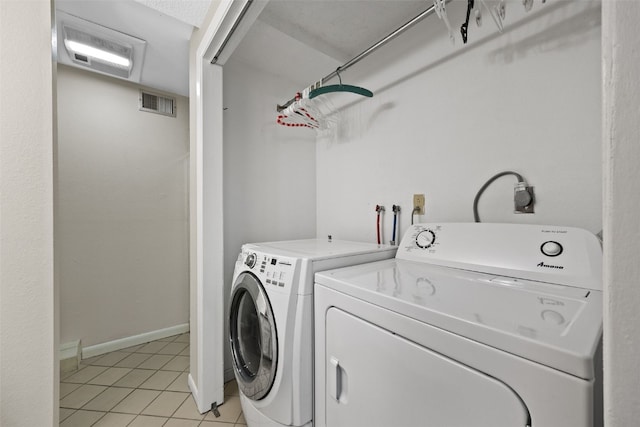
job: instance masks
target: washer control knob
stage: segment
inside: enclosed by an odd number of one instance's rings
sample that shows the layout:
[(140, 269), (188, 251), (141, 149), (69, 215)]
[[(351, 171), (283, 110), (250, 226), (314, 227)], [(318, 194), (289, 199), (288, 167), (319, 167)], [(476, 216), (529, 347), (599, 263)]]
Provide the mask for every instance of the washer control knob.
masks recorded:
[(541, 246), (541, 250), (543, 254), (547, 256), (554, 257), (559, 255), (563, 252), (563, 248), (561, 244), (557, 242), (553, 241), (546, 241), (548, 242), (544, 242)]
[(249, 268), (253, 268), (255, 266), (257, 258), (255, 253), (249, 253), (246, 257), (244, 262)]
[(426, 249), (432, 246), (435, 242), (436, 238), (435, 233), (431, 230), (427, 229), (422, 231), (417, 235), (415, 240), (416, 244), (419, 248)]

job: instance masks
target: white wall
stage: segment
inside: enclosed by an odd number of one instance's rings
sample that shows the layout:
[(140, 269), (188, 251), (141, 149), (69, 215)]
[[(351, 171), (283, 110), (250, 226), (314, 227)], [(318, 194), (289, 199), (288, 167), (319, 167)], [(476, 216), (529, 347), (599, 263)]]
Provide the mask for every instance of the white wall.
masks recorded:
[(0, 426), (58, 426), (58, 401), (57, 321), (55, 306), (56, 289), (53, 264), (53, 163), (55, 120), (55, 93), (52, 80), (55, 69), (52, 63), (51, 40), (51, 19), (52, 9), (50, 1), (0, 1), (0, 144)]
[(58, 81), (59, 141), (57, 199), (56, 246), (60, 283), (61, 343), (81, 339), (84, 347), (183, 324), (189, 323), (188, 222), (188, 197), (189, 115), (187, 98), (177, 96), (177, 118), (138, 111), (139, 86), (65, 66), (59, 66)]
[(640, 148), (640, 131), (638, 120), (640, 92), (638, 50), (640, 35), (637, 30), (637, 24), (640, 19), (640, 3), (632, 1), (603, 2), (603, 128), (605, 172), (604, 177), (604, 196), (605, 200), (604, 217), (604, 272), (605, 294), (604, 319), (604, 364), (605, 426), (610, 427), (622, 427), (636, 425), (640, 406), (640, 376), (638, 372), (638, 355), (640, 351), (640, 324), (638, 320), (640, 266), (638, 262), (640, 227), (637, 214), (640, 198), (638, 193)]
[[(413, 193), (426, 194), (426, 213), (419, 221), (473, 221), (472, 204), (476, 192), (487, 179), (500, 171), (513, 170), (521, 173), (536, 189), (535, 215), (513, 215), (513, 177), (502, 178), (489, 187), (481, 199), (479, 212), (482, 221), (551, 224), (582, 227), (596, 233), (601, 230), (601, 178), (600, 3), (555, 1), (542, 4), (538, 1), (528, 15), (519, 2), (508, 2), (505, 33), (500, 36), (486, 13), (481, 29), (471, 22), (469, 30), (470, 44), (463, 47), (459, 35), (455, 47), (449, 42), (444, 24), (433, 15), (343, 74), (343, 81), (368, 87), (376, 94), (373, 99), (363, 99), (341, 113), (344, 122), (333, 136), (318, 139), (317, 151), (318, 235), (368, 241), (375, 241), (375, 204), (386, 205), (385, 242), (391, 239), (391, 204), (398, 204), (402, 207), (401, 231), (409, 226)], [(464, 16), (465, 2), (454, 2), (447, 6), (451, 17)]]
[[(315, 237), (316, 212), (315, 175), (315, 149), (314, 134), (298, 129), (285, 128), (275, 123), (275, 105), (282, 101), (282, 95), (292, 91), (292, 83), (232, 58), (224, 67), (224, 143), (225, 297), (229, 296), (234, 265), (243, 243), (306, 238)], [(232, 367), (227, 356), (226, 368)]]

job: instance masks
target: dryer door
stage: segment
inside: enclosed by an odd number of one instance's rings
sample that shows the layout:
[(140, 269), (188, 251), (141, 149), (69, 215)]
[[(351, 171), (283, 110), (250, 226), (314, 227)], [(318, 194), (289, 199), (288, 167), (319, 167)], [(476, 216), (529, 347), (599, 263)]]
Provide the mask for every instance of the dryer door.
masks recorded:
[(325, 399), (326, 425), (333, 427), (386, 427), (390, 426), (453, 427), (523, 427), (531, 425), (528, 410), (515, 392), (503, 383), (482, 373), (403, 338), (403, 337), (332, 306), (326, 313), (326, 345), (326, 392)]
[(266, 396), (272, 387), (275, 376), (277, 363), (277, 333), (272, 309), (267, 295), (259, 280), (252, 273), (244, 272), (239, 275), (234, 284), (231, 298), (230, 313), (230, 342), (235, 376), (240, 390), (244, 395), (253, 400), (259, 400)]

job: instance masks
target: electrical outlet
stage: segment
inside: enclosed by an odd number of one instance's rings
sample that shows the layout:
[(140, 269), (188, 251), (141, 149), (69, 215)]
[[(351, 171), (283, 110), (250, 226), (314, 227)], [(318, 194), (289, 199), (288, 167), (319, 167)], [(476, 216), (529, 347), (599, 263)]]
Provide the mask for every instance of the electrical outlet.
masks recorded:
[(532, 214), (535, 213), (534, 208), (535, 201), (534, 188), (533, 186), (524, 186), (516, 185), (514, 192), (514, 213)]
[(414, 194), (413, 199), (413, 203), (414, 211), (416, 214), (423, 215), (425, 211), (425, 195), (423, 194)]

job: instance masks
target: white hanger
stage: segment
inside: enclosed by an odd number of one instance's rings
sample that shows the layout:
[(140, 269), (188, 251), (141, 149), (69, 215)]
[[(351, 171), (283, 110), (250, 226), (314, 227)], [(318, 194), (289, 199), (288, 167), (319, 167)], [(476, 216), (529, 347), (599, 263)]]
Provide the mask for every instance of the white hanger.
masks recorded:
[(304, 126), (312, 128), (317, 128), (319, 127), (317, 119), (302, 106), (301, 99), (293, 102), (290, 106), (283, 110), (281, 113), (284, 119), (281, 124), (296, 125)]
[[(480, 0), (480, 1), (490, 15), (500, 33), (502, 33), (504, 28), (502, 20), (504, 17), (504, 0), (501, 1), (499, 5), (493, 7), (493, 9), (488, 6), (484, 0)], [(478, 10), (476, 13), (476, 23), (478, 19)], [(479, 27), (482, 24), (478, 24)]]
[(310, 92), (321, 87), (322, 87), (322, 80), (314, 84), (303, 91), (302, 98), (299, 103), (301, 109), (304, 109), (314, 120), (309, 119), (312, 125), (317, 129), (324, 129), (328, 128), (331, 122), (328, 118), (328, 116), (333, 110), (333, 105), (329, 106), (327, 97), (319, 96), (312, 99), (310, 97)]
[(453, 30), (447, 15), (446, 8), (446, 0), (434, 0), (434, 9), (437, 16), (442, 20), (443, 20), (448, 30), (450, 40), (455, 45), (455, 34)]
[(318, 81), (297, 94), (294, 101), (287, 107), (281, 111), (277, 119), (277, 123), (284, 126), (297, 127), (306, 127), (321, 131), (328, 130), (336, 125), (340, 121), (334, 106), (330, 101), (328, 97), (322, 96), (318, 96), (311, 98), (311, 92), (322, 87), (322, 81)]
[(495, 10), (497, 15), (502, 19), (500, 20), (504, 20), (506, 15), (506, 5), (505, 0), (500, 0), (496, 6), (494, 6), (494, 10)]

